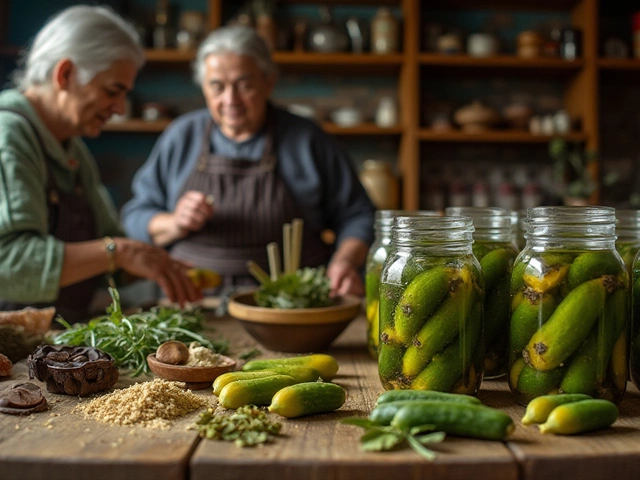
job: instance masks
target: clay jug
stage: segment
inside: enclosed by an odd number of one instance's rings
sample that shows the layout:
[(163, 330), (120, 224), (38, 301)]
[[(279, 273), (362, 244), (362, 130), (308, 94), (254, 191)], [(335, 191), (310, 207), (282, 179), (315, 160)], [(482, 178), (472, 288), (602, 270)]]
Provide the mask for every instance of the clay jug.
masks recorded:
[(399, 183), (397, 178), (392, 169), (392, 165), (389, 162), (377, 160), (365, 160), (363, 164), (363, 168), (360, 174), (360, 180), (376, 208), (387, 210), (394, 210), (399, 208)]

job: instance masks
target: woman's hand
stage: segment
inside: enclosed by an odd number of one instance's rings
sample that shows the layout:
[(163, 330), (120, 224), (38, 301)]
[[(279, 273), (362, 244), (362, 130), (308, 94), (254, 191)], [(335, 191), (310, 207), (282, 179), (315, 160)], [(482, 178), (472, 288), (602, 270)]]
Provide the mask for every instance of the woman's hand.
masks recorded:
[(336, 296), (350, 294), (360, 296), (365, 295), (365, 289), (362, 280), (358, 271), (352, 263), (344, 259), (335, 259), (330, 262), (327, 269), (327, 277), (329, 278), (332, 295)]
[(189, 190), (177, 202), (173, 215), (175, 223), (180, 232), (185, 236), (190, 232), (195, 232), (199, 231), (205, 226), (206, 222), (212, 218), (214, 214), (213, 203), (213, 198), (199, 191)]
[(187, 264), (171, 258), (164, 249), (131, 239), (123, 238), (114, 239), (116, 244), (115, 261), (117, 267), (135, 276), (146, 278), (155, 282), (159, 285), (170, 300), (177, 303), (182, 307), (187, 303), (202, 299), (202, 292), (197, 289), (187, 275), (187, 270), (191, 267)]

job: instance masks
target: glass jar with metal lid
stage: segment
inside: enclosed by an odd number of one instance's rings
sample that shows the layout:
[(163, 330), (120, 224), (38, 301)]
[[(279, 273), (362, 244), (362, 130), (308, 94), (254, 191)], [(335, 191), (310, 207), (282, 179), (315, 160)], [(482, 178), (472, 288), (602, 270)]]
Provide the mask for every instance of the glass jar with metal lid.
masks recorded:
[(474, 228), (473, 239), (473, 253), (480, 263), (485, 278), (484, 329), (486, 350), (484, 364), (484, 378), (495, 378), (506, 374), (508, 367), (508, 333), (510, 318), (510, 281), (512, 269), (517, 253), (513, 243), (512, 212), (505, 209), (474, 207), (450, 207), (445, 210), (446, 215), (468, 216), (472, 219)]
[(629, 277), (623, 261), (615, 248), (615, 209), (607, 207), (539, 207), (530, 209), (525, 223), (527, 245), (516, 259), (511, 280), (511, 302), (509, 384), (519, 402), (525, 404), (535, 397), (551, 393), (582, 393), (619, 402), (625, 392), (628, 374), (627, 357), (629, 302)]
[(391, 249), (382, 269), (380, 280), (380, 342), (378, 350), (379, 375), (385, 389), (417, 389), (476, 394), (482, 381), (484, 352), (483, 315), (484, 280), (480, 266), (472, 251), (473, 224), (469, 217), (398, 216), (394, 218), (391, 234)]

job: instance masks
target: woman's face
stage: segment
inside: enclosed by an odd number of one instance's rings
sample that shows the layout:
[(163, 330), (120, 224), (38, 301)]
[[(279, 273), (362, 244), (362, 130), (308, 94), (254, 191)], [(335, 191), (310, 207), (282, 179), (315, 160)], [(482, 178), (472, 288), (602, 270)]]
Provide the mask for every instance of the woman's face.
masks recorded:
[(78, 82), (77, 75), (72, 75), (64, 102), (64, 110), (67, 114), (69, 123), (77, 135), (88, 137), (97, 137), (101, 132), (105, 124), (113, 114), (123, 114), (125, 110), (125, 103), (126, 95), (133, 87), (137, 71), (135, 63), (129, 60), (117, 60), (108, 69), (97, 74), (87, 84), (82, 85)]
[(231, 54), (209, 55), (205, 60), (205, 73), (202, 85), (203, 93), (210, 113), (225, 135), (237, 141), (245, 140), (257, 132), (263, 125), (268, 99), (273, 89), (275, 82), (274, 78), (265, 74), (258, 66), (255, 60), (251, 56)]

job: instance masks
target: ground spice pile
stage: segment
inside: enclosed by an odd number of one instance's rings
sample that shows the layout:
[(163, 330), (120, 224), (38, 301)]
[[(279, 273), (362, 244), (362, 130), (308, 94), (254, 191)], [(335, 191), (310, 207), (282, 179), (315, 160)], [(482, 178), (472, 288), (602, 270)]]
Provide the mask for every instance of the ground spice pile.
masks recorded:
[(171, 427), (169, 421), (210, 405), (210, 400), (206, 397), (197, 395), (188, 390), (183, 390), (180, 383), (172, 382), (156, 378), (150, 382), (138, 383), (127, 388), (96, 398), (85, 404), (78, 405), (73, 411), (111, 425), (138, 425), (148, 428), (167, 429)]

